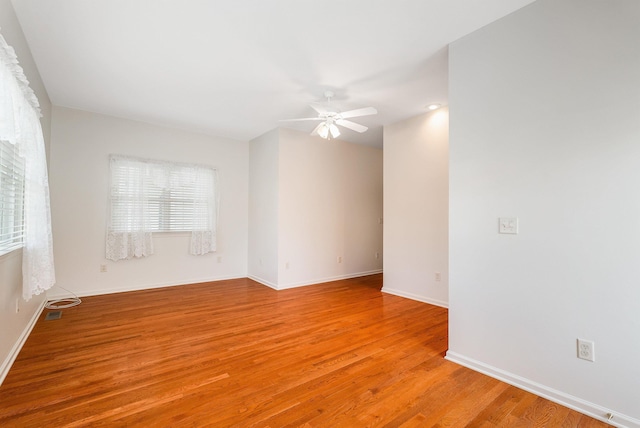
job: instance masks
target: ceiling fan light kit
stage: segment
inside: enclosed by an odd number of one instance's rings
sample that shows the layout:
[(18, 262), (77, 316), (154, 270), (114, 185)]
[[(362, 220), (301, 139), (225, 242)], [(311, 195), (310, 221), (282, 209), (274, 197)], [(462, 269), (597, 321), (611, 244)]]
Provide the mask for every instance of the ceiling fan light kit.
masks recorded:
[(327, 122), (321, 122), (311, 134), (317, 133), (321, 138), (328, 140), (332, 138), (336, 138), (341, 134), (338, 128), (335, 124)]
[(324, 139), (337, 138), (340, 134), (338, 126), (342, 126), (348, 129), (361, 133), (365, 132), (368, 128), (365, 126), (345, 119), (349, 118), (377, 114), (377, 110), (372, 107), (361, 108), (344, 112), (339, 112), (331, 109), (330, 105), (331, 99), (335, 94), (331, 91), (325, 91), (324, 95), (327, 99), (327, 106), (325, 109), (322, 105), (314, 104), (309, 105), (318, 113), (318, 116), (313, 118), (287, 119), (281, 121), (313, 121), (317, 120), (322, 122), (311, 132), (311, 135), (317, 135)]

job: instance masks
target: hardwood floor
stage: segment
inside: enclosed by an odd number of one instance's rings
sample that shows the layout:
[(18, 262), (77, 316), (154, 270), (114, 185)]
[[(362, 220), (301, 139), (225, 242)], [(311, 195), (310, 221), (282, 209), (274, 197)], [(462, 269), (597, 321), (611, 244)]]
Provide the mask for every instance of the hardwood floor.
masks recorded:
[(84, 426), (269, 427), (497, 427), (533, 426), (540, 427), (604, 427), (603, 423), (443, 359), (447, 346), (447, 309), (381, 293), (382, 275), (376, 275), (276, 292), (248, 279), (241, 279), (85, 298), (80, 306), (64, 310), (61, 320), (45, 321), (43, 313), (0, 390), (0, 427)]

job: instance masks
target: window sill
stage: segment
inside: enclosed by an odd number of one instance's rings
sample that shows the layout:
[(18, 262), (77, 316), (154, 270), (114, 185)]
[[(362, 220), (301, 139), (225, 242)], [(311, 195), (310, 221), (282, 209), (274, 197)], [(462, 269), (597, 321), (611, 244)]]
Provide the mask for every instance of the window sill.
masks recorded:
[(16, 248), (12, 249), (7, 252), (0, 254), (0, 263), (5, 263), (5, 262), (14, 258), (22, 258), (22, 254), (23, 246), (21, 246)]

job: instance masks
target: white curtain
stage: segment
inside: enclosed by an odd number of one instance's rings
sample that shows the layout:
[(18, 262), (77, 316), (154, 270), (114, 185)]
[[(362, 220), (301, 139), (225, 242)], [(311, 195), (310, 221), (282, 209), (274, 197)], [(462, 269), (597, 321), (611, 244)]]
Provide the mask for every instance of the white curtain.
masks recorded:
[(115, 261), (126, 259), (130, 259), (134, 257), (145, 257), (153, 254), (154, 250), (152, 237), (152, 233), (143, 231), (129, 232), (116, 232), (108, 231), (106, 243), (106, 258)]
[(49, 190), (43, 135), (39, 119), (40, 113), (38, 101), (27, 80), (13, 50), (0, 34), (0, 139), (17, 145), (20, 156), (25, 158), (24, 222), (25, 226), (22, 271), (23, 269), (23, 296), (26, 300), (47, 290), (55, 284), (55, 276), (50, 215)]
[(214, 230), (202, 230), (200, 231), (192, 231), (191, 239), (190, 244), (190, 255), (203, 255), (212, 252), (216, 252), (216, 238)]
[(211, 186), (195, 186), (199, 191), (195, 199), (193, 213), (193, 219), (194, 229), (191, 234), (190, 251), (190, 255), (203, 255), (211, 252), (215, 252), (217, 248), (217, 243), (216, 230), (219, 201), (217, 199), (217, 187), (218, 187), (216, 170), (195, 166), (193, 174), (197, 183), (211, 183)]

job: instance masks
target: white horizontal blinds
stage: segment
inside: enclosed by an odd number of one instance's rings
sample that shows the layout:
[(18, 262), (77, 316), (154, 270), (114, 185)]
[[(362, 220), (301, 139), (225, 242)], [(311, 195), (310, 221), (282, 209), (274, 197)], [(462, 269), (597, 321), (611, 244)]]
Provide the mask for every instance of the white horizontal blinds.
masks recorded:
[(110, 232), (128, 232), (137, 231), (160, 232), (206, 230), (212, 229), (215, 209), (215, 169), (203, 166), (115, 157), (111, 158), (111, 219)]
[(7, 253), (23, 245), (24, 235), (24, 191), (25, 169), (25, 159), (19, 156), (17, 146), (8, 142), (0, 140), (0, 255)]
[(162, 217), (165, 222), (162, 226), (163, 230), (174, 231), (189, 231), (211, 229), (211, 211), (213, 207), (213, 200), (214, 172), (212, 168), (181, 166), (172, 168), (169, 172), (169, 187), (165, 194), (166, 198), (163, 206), (166, 211)]
[(123, 232), (145, 230), (144, 224), (147, 211), (145, 207), (146, 201), (144, 195), (145, 183), (145, 177), (148, 173), (147, 164), (140, 162), (124, 159), (112, 158), (110, 163), (111, 165), (111, 189), (110, 193), (111, 203), (111, 216), (110, 231)]

